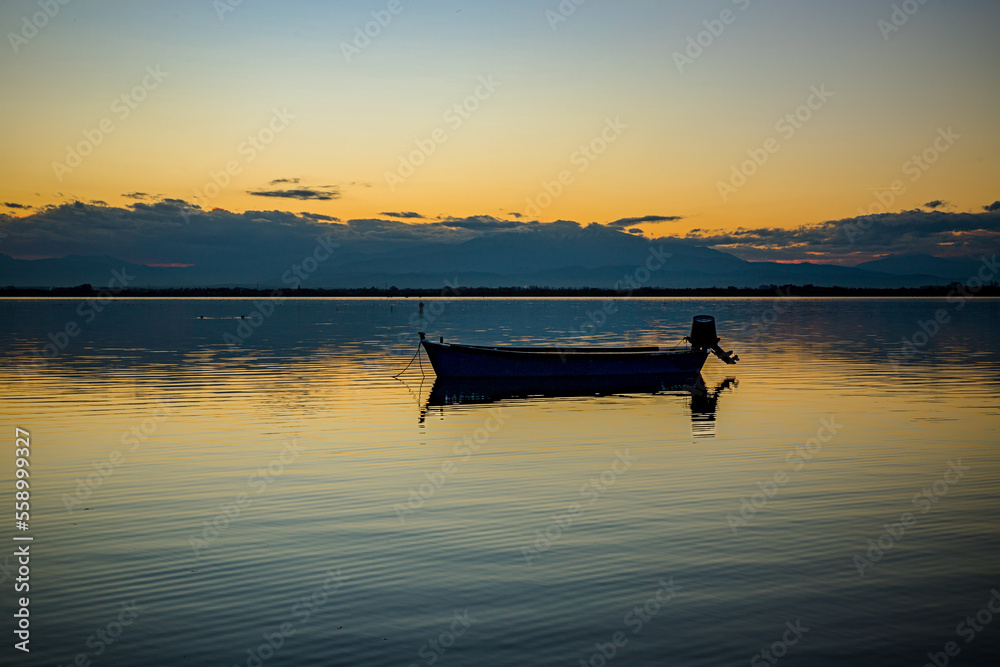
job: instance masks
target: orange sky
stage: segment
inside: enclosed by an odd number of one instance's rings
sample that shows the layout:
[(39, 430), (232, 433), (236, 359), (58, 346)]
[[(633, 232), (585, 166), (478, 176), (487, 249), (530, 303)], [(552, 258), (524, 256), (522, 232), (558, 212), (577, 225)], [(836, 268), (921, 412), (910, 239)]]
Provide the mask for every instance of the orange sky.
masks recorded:
[[(0, 165), (0, 201), (34, 207), (74, 200), (129, 204), (126, 193), (140, 192), (238, 211), (268, 209), (315, 212), (345, 219), (375, 217), (385, 211), (415, 211), (426, 217), (521, 214), (543, 220), (607, 221), (646, 215), (683, 216), (680, 221), (642, 225), (646, 234), (676, 234), (695, 228), (784, 227), (855, 216), (874, 205), (881, 191), (900, 181), (886, 209), (899, 211), (942, 199), (952, 211), (975, 210), (997, 199), (1000, 145), (996, 122), (999, 8), (989, 3), (927, 4), (892, 31), (890, 3), (752, 3), (746, 0), (680, 7), (649, 1), (581, 5), (572, 15), (554, 19), (546, 3), (488, 2), (459, 7), (393, 5), (374, 1), (329, 7), (306, 2), (241, 4), (233, 10), (116, 1), (65, 5), (27, 40), (34, 3), (10, 2), (0, 8), (0, 24), (10, 31), (0, 86), (4, 96), (5, 158)], [(306, 190), (308, 199), (251, 195), (249, 191)]]

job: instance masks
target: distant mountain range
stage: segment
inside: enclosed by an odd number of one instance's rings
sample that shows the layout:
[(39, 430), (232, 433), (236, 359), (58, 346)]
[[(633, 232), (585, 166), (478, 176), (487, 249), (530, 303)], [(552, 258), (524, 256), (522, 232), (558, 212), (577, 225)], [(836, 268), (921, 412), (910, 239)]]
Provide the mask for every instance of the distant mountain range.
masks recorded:
[(909, 254), (905, 255), (893, 255), (878, 260), (857, 264), (855, 268), (898, 275), (930, 275), (955, 281), (964, 282), (977, 273), (982, 263), (982, 259), (965, 258), (957, 259), (941, 258), (924, 254)]
[(724, 252), (666, 239), (654, 240), (584, 228), (575, 233), (559, 235), (504, 233), (478, 237), (461, 243), (420, 243), (379, 251), (335, 248), (327, 260), (313, 263), (309, 254), (286, 251), (280, 256), (227, 261), (223, 258), (209, 266), (154, 267), (128, 262), (112, 257), (71, 255), (57, 259), (19, 260), (0, 253), (0, 286), (35, 287), (68, 287), (88, 283), (100, 289), (116, 276), (130, 287), (210, 287), (227, 286), (289, 288), (297, 283), (312, 288), (389, 287), (435, 289), (457, 284), (475, 287), (525, 286), (614, 288), (619, 284), (625, 287), (752, 287), (787, 284), (853, 287), (915, 287), (963, 282), (975, 275), (982, 261), (972, 258), (946, 259), (925, 255), (897, 255), (851, 267), (805, 263), (791, 264), (746, 261)]

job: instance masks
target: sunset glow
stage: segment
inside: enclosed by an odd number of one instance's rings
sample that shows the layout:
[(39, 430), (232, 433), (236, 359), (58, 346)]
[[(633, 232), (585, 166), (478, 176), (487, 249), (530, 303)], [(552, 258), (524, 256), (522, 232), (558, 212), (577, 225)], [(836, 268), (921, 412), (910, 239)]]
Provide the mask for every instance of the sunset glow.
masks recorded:
[(647, 236), (676, 235), (695, 229), (786, 227), (849, 218), (883, 208), (893, 213), (946, 199), (949, 211), (976, 211), (998, 198), (1000, 135), (996, 127), (999, 8), (993, 3), (926, 3), (901, 24), (890, 3), (765, 3), (740, 0), (707, 4), (507, 2), (465, 3), (226, 3), (52, 3), (57, 12), (37, 28), (38, 3), (9, 1), (0, 8), (0, 23), (8, 32), (2, 64), (6, 142), (0, 174), (0, 198), (14, 217), (75, 200), (125, 207), (142, 197), (180, 199), (207, 209), (304, 211), (345, 219), (378, 217), (383, 211), (414, 211), (428, 219), (480, 215), (588, 222), (654, 214), (681, 219), (636, 224)]

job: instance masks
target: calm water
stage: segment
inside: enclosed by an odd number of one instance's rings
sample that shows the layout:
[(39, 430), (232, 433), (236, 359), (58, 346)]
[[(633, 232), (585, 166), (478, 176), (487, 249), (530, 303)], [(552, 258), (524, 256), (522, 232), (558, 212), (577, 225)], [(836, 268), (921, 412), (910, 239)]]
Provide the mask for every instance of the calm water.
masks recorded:
[[(346, 665), (924, 665), (929, 652), (956, 665), (1000, 665), (1000, 621), (987, 605), (1000, 585), (1000, 301), (647, 299), (605, 304), (604, 300), (427, 299), (422, 322), (414, 300), (288, 300), (256, 329), (238, 317), (256, 309), (251, 300), (117, 300), (96, 314), (77, 299), (0, 301), (0, 355), (3, 494), (13, 515), (14, 428), (31, 431), (31, 530), (6, 533), (31, 536), (30, 656), (12, 649), (14, 556), (4, 559), (4, 665)], [(478, 403), (429, 400), (433, 378), (426, 361), (394, 380), (416, 348), (416, 329), (464, 343), (674, 343), (686, 334), (692, 314), (715, 313), (723, 345), (743, 358), (736, 367), (708, 359), (701, 388), (670, 387), (658, 393), (516, 398)], [(928, 323), (939, 309), (948, 317), (936, 330)], [(76, 336), (59, 336), (71, 321), (80, 328)]]

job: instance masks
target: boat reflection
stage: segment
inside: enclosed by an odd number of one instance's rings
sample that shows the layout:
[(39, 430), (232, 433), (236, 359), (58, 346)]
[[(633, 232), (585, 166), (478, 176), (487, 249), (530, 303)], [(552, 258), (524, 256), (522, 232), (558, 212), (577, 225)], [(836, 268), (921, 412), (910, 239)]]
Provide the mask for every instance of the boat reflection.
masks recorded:
[(691, 413), (692, 429), (694, 437), (712, 437), (720, 395), (726, 390), (739, 384), (735, 377), (727, 377), (713, 388), (707, 386), (701, 373), (657, 376), (632, 376), (509, 378), (436, 378), (427, 399), (421, 408), (419, 423), (423, 424), (427, 414), (433, 407), (443, 411), (445, 407), (457, 405), (489, 404), (504, 400), (618, 395), (625, 394), (673, 395), (688, 398)]
[(728, 377), (718, 383), (714, 389), (709, 389), (699, 373), (696, 384), (689, 389), (691, 397), (690, 409), (691, 409), (692, 430), (694, 437), (714, 437), (714, 426), (719, 398), (722, 392), (731, 387), (738, 386), (738, 380), (734, 377)]

